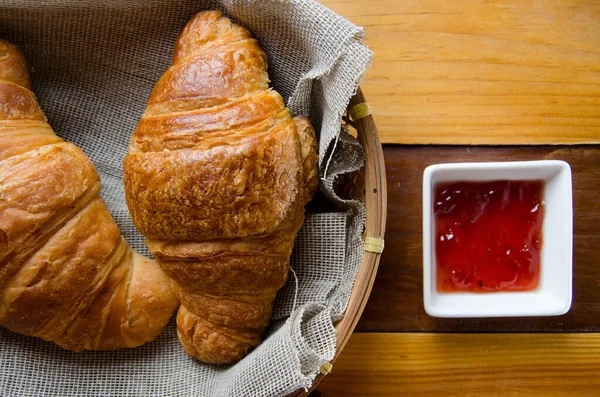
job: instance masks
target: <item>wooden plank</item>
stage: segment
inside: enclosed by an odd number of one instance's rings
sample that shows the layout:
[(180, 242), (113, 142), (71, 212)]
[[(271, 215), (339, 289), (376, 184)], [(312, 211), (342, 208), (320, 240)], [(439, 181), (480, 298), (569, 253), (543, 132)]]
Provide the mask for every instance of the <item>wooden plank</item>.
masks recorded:
[[(543, 331), (558, 332), (574, 332), (579, 331), (600, 332), (600, 285), (598, 275), (600, 271), (600, 182), (600, 146), (490, 147), (422, 146), (398, 146), (384, 146), (388, 192), (388, 217), (385, 246), (374, 287), (364, 312), (357, 326), (357, 331), (491, 332), (515, 331), (530, 332)], [(430, 317), (423, 310), (422, 285), (422, 200), (421, 196), (422, 174), (425, 167), (434, 163), (475, 161), (538, 160), (536, 159), (559, 159), (567, 161), (572, 166), (574, 207), (574, 297), (571, 311), (564, 316), (497, 319), (441, 319)]]
[(360, 85), (371, 105), (383, 143), (426, 144), (550, 144), (600, 143), (600, 2), (573, 0), (560, 1), (508, 0), (500, 2), (484, 0), (437, 2), (418, 0), (374, 0), (367, 3), (359, 0), (318, 0), (322, 3), (366, 30), (366, 43), (375, 53), (374, 62)]
[(600, 387), (600, 334), (436, 334), (414, 333), (355, 333), (334, 365), (332, 371), (318, 386), (319, 391), (324, 397), (351, 396), (543, 396), (596, 396)]

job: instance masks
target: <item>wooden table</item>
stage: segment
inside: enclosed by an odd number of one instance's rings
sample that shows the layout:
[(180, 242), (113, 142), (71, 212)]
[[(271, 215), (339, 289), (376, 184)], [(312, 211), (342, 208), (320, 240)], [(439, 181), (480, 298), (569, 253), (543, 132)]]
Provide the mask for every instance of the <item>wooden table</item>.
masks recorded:
[[(384, 146), (388, 189), (388, 215), (385, 248), (371, 297), (353, 336), (314, 395), (337, 396), (373, 395), (382, 396), (481, 396), (600, 396), (600, 2), (568, 0), (440, 1), (416, 0), (320, 0), (325, 5), (366, 29), (366, 42), (375, 54), (374, 62), (360, 86), (371, 104)], [(464, 161), (528, 160), (560, 158), (570, 163), (573, 175), (574, 221), (574, 292), (572, 308), (566, 315), (556, 317), (488, 319), (440, 319), (429, 317), (423, 309), (422, 284), (421, 209), (422, 172), (428, 164)]]

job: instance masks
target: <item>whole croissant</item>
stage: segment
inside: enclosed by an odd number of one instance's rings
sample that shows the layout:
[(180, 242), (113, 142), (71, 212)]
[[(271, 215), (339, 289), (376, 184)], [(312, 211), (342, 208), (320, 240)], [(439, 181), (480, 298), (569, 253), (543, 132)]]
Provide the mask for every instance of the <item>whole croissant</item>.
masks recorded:
[(136, 253), (127, 245), (99, 195), (100, 179), (93, 165), (82, 151), (72, 144), (65, 142), (54, 134), (29, 87), (29, 77), (24, 56), (12, 45), (0, 39), (0, 324), (13, 331), (41, 338), (73, 351), (134, 347), (152, 340), (159, 334), (178, 305), (178, 301), (168, 286), (168, 280), (155, 262)]
[(317, 184), (317, 152), (312, 127), (304, 118), (292, 119), (279, 94), (268, 87), (267, 60), (265, 54), (247, 30), (236, 25), (216, 11), (198, 13), (183, 30), (176, 43), (172, 66), (160, 79), (151, 95), (146, 111), (133, 134), (124, 166), (127, 202), (135, 224), (147, 238), (147, 244), (164, 271), (172, 279), (173, 289), (182, 303), (177, 316), (178, 333), (185, 352), (205, 362), (228, 363), (238, 360), (259, 343), (269, 322), (275, 296), (286, 280), (295, 237), (304, 220), (304, 206), (313, 195)]

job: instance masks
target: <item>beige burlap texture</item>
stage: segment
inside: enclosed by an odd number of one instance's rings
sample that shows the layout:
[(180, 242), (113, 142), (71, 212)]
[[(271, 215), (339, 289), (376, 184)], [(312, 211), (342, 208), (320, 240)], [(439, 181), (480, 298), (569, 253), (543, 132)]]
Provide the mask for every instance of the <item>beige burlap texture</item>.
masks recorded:
[(362, 44), (362, 30), (311, 0), (224, 0), (220, 1), (168, 0), (58, 0), (54, 1), (0, 0), (0, 36), (20, 46), (32, 66), (33, 88), (51, 124), (59, 136), (80, 146), (96, 165), (104, 185), (101, 193), (127, 241), (138, 251), (148, 255), (143, 239), (132, 223), (125, 203), (122, 181), (122, 163), (132, 133), (143, 112), (153, 86), (169, 65), (175, 39), (179, 31), (196, 12), (207, 9), (218, 9), (253, 33), (269, 56), (269, 71), (273, 87), (281, 94), (293, 113), (308, 115), (319, 134), (321, 191), (328, 205), (313, 205), (296, 242), (289, 280), (278, 296), (268, 336), (263, 343), (239, 363), (229, 366), (204, 365), (186, 356), (180, 348), (173, 320), (156, 341), (139, 348), (112, 352), (70, 353), (44, 341), (14, 334), (0, 327), (0, 396), (262, 396), (283, 395), (311, 385), (322, 364), (333, 359), (335, 352), (335, 322), (343, 316), (362, 256), (361, 234), (364, 220), (364, 210), (361, 203), (340, 199), (333, 190), (339, 175), (359, 168), (363, 161), (362, 147), (340, 128), (341, 116), (373, 56)]

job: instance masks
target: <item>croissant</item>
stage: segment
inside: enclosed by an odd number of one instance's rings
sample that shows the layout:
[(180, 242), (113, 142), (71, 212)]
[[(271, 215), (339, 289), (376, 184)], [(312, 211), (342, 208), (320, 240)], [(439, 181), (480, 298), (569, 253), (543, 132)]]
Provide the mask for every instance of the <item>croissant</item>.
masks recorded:
[(176, 297), (168, 287), (168, 280), (155, 262), (133, 251), (125, 242), (98, 193), (101, 187), (99, 177), (92, 163), (80, 149), (55, 135), (31, 91), (28, 72), (24, 56), (12, 45), (0, 39), (0, 324), (12, 331), (45, 339), (71, 351), (117, 349), (137, 346), (152, 340), (162, 331), (178, 304)]
[(275, 296), (286, 280), (295, 237), (304, 220), (304, 206), (311, 198), (317, 186), (317, 155), (314, 131), (305, 118), (292, 119), (279, 94), (268, 87), (267, 56), (246, 29), (236, 25), (216, 11), (198, 13), (182, 31), (176, 42), (172, 65), (157, 83), (150, 97), (146, 111), (133, 134), (124, 164), (124, 180), (127, 203), (136, 226), (147, 238), (148, 247), (172, 282), (173, 289), (182, 303), (177, 316), (178, 335), (185, 352), (206, 363), (230, 363), (239, 360), (252, 348), (259, 344), (269, 323)]

